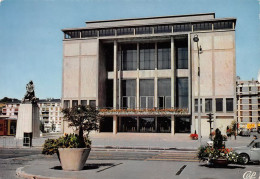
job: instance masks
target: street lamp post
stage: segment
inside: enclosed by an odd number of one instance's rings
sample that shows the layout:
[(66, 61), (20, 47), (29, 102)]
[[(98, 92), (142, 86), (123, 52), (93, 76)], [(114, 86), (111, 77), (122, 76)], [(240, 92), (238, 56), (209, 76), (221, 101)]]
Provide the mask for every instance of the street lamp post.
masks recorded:
[(202, 53), (202, 49), (200, 45), (200, 48), (198, 44), (199, 40), (198, 36), (196, 33), (193, 38), (193, 41), (197, 43), (198, 59), (198, 138), (200, 146), (201, 144), (201, 109), (200, 94), (200, 54)]

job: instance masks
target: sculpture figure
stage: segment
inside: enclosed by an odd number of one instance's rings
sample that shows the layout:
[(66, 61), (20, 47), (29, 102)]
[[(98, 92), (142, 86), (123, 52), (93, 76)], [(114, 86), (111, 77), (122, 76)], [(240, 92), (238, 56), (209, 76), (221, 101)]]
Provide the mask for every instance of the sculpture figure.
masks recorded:
[(26, 93), (23, 99), (22, 98), (22, 103), (26, 103), (27, 101), (32, 103), (36, 103), (36, 99), (34, 89), (34, 85), (32, 79), (26, 86)]

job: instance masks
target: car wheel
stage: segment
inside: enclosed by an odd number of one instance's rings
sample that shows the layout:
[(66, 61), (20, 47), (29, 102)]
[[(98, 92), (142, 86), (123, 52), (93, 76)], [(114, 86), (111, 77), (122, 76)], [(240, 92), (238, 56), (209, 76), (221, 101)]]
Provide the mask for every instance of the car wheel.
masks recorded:
[(243, 161), (243, 164), (248, 164), (250, 159), (249, 160), (249, 156), (246, 154), (240, 154), (241, 157)]

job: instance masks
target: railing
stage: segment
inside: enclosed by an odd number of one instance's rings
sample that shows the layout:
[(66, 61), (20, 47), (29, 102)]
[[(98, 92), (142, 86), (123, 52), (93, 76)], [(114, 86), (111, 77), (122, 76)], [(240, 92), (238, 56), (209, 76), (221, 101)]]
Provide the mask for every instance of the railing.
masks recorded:
[(168, 108), (167, 109), (155, 108), (138, 109), (138, 108), (133, 109), (125, 108), (116, 109), (110, 108), (100, 108), (99, 110), (101, 115), (121, 115), (171, 115), (175, 114), (182, 115), (187, 115), (189, 114), (188, 109)]

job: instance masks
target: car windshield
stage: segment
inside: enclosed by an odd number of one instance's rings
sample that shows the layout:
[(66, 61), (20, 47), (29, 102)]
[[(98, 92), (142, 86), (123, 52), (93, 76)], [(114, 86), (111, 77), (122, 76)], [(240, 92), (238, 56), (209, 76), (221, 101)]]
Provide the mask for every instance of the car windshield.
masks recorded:
[(252, 140), (248, 146), (248, 147), (252, 145), (254, 142), (254, 140)]

